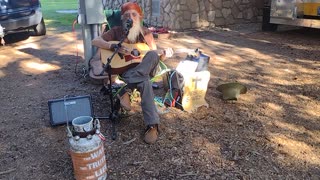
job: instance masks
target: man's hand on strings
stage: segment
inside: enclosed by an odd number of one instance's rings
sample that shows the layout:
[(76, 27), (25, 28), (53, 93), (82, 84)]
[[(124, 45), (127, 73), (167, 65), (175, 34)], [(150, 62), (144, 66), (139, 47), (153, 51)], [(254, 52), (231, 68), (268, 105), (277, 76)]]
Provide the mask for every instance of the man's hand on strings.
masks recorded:
[(117, 44), (111, 44), (110, 46), (110, 50), (114, 51), (118, 46)]
[[(126, 48), (125, 46), (121, 46), (118, 50), (118, 52), (122, 54), (127, 55), (131, 53), (130, 49)], [(118, 44), (111, 44), (110, 46), (110, 50), (114, 51), (119, 47)]]
[(173, 56), (173, 52), (174, 53), (172, 48), (168, 48), (164, 50), (164, 53), (165, 57), (169, 58)]
[(168, 49), (163, 50), (162, 54), (160, 56), (160, 60), (164, 61), (166, 59), (164, 58), (169, 58), (173, 56), (173, 49), (171, 48), (166, 48)]

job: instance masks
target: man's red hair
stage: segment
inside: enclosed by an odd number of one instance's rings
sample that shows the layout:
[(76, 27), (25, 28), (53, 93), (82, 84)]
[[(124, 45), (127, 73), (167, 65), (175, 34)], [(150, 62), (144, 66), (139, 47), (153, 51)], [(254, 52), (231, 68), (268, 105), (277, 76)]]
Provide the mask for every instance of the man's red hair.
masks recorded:
[(124, 3), (121, 7), (121, 14), (123, 15), (126, 11), (130, 10), (134, 10), (138, 12), (141, 17), (143, 17), (143, 13), (141, 7), (137, 4), (139, 3), (133, 2), (126, 2), (128, 3)]

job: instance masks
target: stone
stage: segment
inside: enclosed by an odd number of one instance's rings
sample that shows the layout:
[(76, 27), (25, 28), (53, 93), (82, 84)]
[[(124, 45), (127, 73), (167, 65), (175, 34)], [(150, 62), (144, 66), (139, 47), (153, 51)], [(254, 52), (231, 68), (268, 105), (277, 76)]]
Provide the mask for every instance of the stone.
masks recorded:
[(168, 13), (164, 13), (164, 21), (166, 21), (170, 20), (170, 15)]
[(182, 26), (183, 29), (189, 29), (193, 26), (191, 26), (191, 22), (189, 21), (183, 21)]
[(180, 0), (180, 4), (183, 5), (185, 5), (187, 2), (187, 0)]
[(215, 25), (219, 26), (226, 25), (225, 19), (223, 18), (216, 18), (215, 21)]
[(188, 9), (189, 8), (185, 5), (181, 5), (180, 7), (181, 11), (187, 11)]
[(169, 13), (171, 9), (171, 6), (169, 2), (165, 8), (164, 7), (164, 12), (167, 13)]
[(248, 0), (242, 0), (243, 5), (244, 4), (247, 4), (251, 2)]
[(205, 3), (205, 7), (207, 11), (209, 11), (214, 10), (214, 6), (213, 5), (209, 0), (206, 0)]
[(262, 22), (263, 16), (257, 16), (257, 20), (258, 22)]
[(229, 15), (226, 19), (227, 24), (234, 24), (235, 22), (235, 21), (232, 15)]
[[(136, 0), (142, 7), (144, 11), (145, 15), (145, 21), (150, 23), (156, 24), (160, 26), (166, 27), (170, 27), (174, 29), (183, 29), (205, 27), (211, 27), (232, 24), (236, 23), (251, 22), (261, 22), (263, 13), (262, 8), (265, 0), (261, 0), (257, 1), (253, 0), (160, 0), (160, 17), (159, 15), (156, 21), (152, 15), (152, 0)], [(129, 0), (111, 0), (106, 2), (107, 8), (114, 9), (118, 9), (121, 4)]]
[(191, 25), (191, 28), (199, 28), (198, 23), (194, 22), (196, 23), (192, 23)]
[(209, 11), (208, 14), (208, 20), (209, 22), (213, 22), (215, 19), (215, 15), (216, 15), (215, 11)]
[(198, 2), (197, 0), (188, 0), (187, 3), (187, 5), (189, 9), (192, 13), (198, 13), (199, 12), (199, 8), (197, 7), (199, 7)]
[(165, 1), (162, 1), (160, 2), (162, 7), (166, 7), (170, 2), (169, 0)]
[(185, 11), (184, 10), (183, 15), (185, 21), (190, 21), (192, 15), (190, 11)]
[(231, 1), (225, 1), (222, 3), (222, 7), (225, 8), (230, 8), (231, 6)]
[(178, 11), (182, 10), (181, 9), (181, 8), (180, 4), (177, 4), (176, 9)]
[(220, 10), (216, 10), (216, 17), (218, 18), (223, 17), (222, 12)]
[(202, 20), (198, 23), (199, 28), (200, 27), (208, 27), (210, 23), (208, 21)]
[(209, 26), (209, 28), (214, 28), (215, 26), (215, 24), (211, 22)]
[(231, 14), (231, 9), (223, 8), (222, 11), (223, 17), (226, 18)]
[(163, 24), (164, 27), (169, 27), (170, 29), (169, 22), (170, 21), (164, 21)]
[(248, 8), (246, 5), (239, 5), (238, 7), (240, 11), (243, 11)]
[(170, 20), (175, 23), (175, 20), (174, 22), (176, 15), (173, 13), (169, 13)]
[(199, 2), (200, 8), (200, 12), (205, 11), (205, 5), (203, 1), (201, 1)]
[(199, 14), (192, 14), (191, 19), (192, 24), (194, 22), (198, 22), (199, 20)]
[(173, 26), (174, 29), (181, 29), (181, 23), (180, 22), (184, 22), (178, 18), (175, 22), (179, 22), (177, 23), (174, 23)]
[(177, 14), (182, 14), (182, 11), (178, 10), (177, 9), (177, 5), (173, 5), (171, 9), (170, 13)]
[(204, 11), (200, 13), (200, 19), (202, 20), (206, 20), (206, 22), (208, 18), (207, 13), (208, 12)]
[(245, 14), (245, 19), (249, 19), (248, 20), (252, 19), (253, 15), (253, 11), (250, 7), (250, 9), (247, 9), (245, 12), (246, 16)]
[(236, 7), (238, 6), (233, 6), (231, 10), (232, 12), (233, 17), (237, 18), (237, 17), (240, 12), (240, 10)]
[(222, 0), (213, 0), (213, 4), (216, 8), (221, 9), (222, 7)]

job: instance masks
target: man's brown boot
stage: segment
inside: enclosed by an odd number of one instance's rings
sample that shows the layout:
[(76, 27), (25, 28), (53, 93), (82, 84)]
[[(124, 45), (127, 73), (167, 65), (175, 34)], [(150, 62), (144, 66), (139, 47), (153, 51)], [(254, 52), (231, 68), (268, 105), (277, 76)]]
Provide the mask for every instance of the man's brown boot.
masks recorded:
[(154, 125), (148, 125), (147, 129), (144, 136), (144, 141), (148, 144), (154, 144), (156, 141), (158, 137), (158, 125), (156, 124)]
[(119, 93), (118, 95), (117, 95), (120, 101), (121, 107), (125, 109), (127, 111), (131, 111), (131, 107), (130, 98), (129, 94), (126, 92), (120, 97)]

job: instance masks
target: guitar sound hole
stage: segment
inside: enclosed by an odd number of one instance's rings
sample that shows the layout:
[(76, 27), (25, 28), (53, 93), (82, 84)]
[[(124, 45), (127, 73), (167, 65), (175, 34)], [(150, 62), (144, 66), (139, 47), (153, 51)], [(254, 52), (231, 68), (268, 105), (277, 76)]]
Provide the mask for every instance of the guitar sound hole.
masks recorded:
[(132, 55), (135, 56), (140, 56), (140, 53), (137, 49), (133, 49), (131, 52)]

